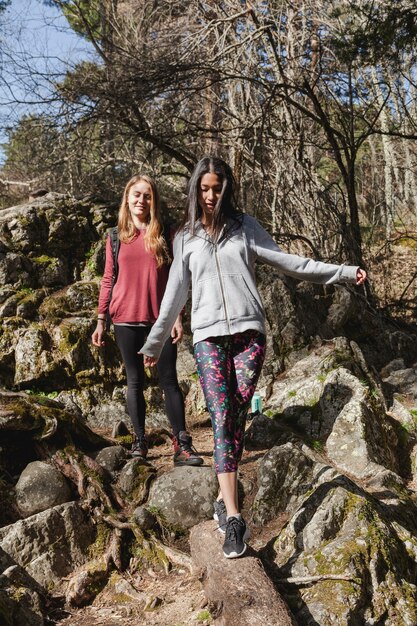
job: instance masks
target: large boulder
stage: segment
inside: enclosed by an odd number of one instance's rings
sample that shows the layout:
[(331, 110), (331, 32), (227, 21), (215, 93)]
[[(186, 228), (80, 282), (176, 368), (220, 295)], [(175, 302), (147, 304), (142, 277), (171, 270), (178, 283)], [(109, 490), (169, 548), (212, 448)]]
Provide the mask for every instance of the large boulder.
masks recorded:
[(260, 460), (258, 468), (258, 489), (252, 507), (254, 524), (262, 525), (284, 512), (293, 512), (303, 501), (306, 493), (323, 481), (338, 475), (335, 469), (314, 460), (311, 453), (307, 454), (293, 443), (289, 442), (283, 445), (274, 447)]
[(113, 474), (122, 467), (126, 460), (128, 456), (126, 449), (119, 445), (107, 447), (99, 451), (95, 458), (96, 462), (106, 469), (111, 474)]
[(269, 390), (270, 394), (265, 403), (265, 411), (276, 422), (282, 421), (288, 426), (325, 450), (328, 457), (338, 469), (345, 471), (358, 478), (368, 478), (383, 466), (395, 472), (400, 471), (397, 455), (397, 435), (391, 419), (387, 416), (383, 397), (375, 379), (369, 371), (357, 346), (341, 338), (331, 343), (316, 349), (299, 361), (272, 384)]
[(54, 320), (70, 316), (73, 317), (80, 314), (89, 315), (91, 318), (96, 310), (99, 292), (99, 284), (95, 281), (80, 281), (53, 293), (44, 299), (39, 309), (39, 313), (42, 318)]
[(58, 505), (69, 501), (73, 499), (71, 490), (67, 481), (61, 473), (49, 464), (41, 461), (35, 461), (28, 464), (21, 474), (15, 488), (16, 496), (16, 500), (20, 511), (25, 518)]
[(95, 530), (93, 522), (76, 502), (72, 502), (57, 506), (0, 529), (0, 547), (13, 561), (21, 566), (34, 580), (47, 589), (59, 584), (62, 578), (66, 576), (78, 566), (88, 560), (88, 548), (95, 540)]
[(216, 476), (212, 468), (208, 467), (193, 467), (179, 466), (160, 476), (152, 484), (147, 505), (154, 508), (161, 513), (169, 524), (184, 529), (190, 528), (199, 522), (211, 518), (213, 514), (213, 504), (218, 492), (218, 484)]
[(341, 368), (327, 377), (321, 403), (322, 413), (325, 420), (327, 416), (334, 420), (333, 427), (326, 441), (326, 449), (329, 459), (340, 469), (358, 478), (368, 478), (380, 469), (378, 465), (396, 471), (400, 468), (395, 453), (398, 443), (395, 431), (392, 427), (381, 404), (371, 394), (369, 388), (363, 385), (349, 372)]
[(410, 626), (417, 622), (417, 590), (416, 581), (417, 567), (415, 541), (416, 526), (415, 521), (415, 504), (408, 502), (409, 511), (402, 520), (391, 506), (383, 506), (345, 477), (338, 476), (322, 483), (308, 496), (275, 540), (275, 563), (279, 568), (279, 583), (304, 584), (293, 597), (295, 616), (299, 623), (338, 626), (385, 623), (395, 626)]

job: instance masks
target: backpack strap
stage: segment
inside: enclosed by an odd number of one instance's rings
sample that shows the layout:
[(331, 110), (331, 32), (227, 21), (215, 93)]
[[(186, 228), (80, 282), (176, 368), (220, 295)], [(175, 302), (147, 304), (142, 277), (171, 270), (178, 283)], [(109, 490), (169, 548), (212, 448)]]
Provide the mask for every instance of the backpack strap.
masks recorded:
[[(109, 299), (109, 303), (110, 303), (112, 296), (114, 286), (117, 280), (119, 267), (118, 264), (118, 256), (120, 248), (120, 240), (118, 234), (118, 227), (114, 227), (108, 230), (108, 235), (110, 238), (112, 252), (113, 258), (113, 267), (112, 284)], [(106, 323), (105, 327), (107, 332), (109, 331), (112, 321), (110, 316), (109, 309), (107, 309), (106, 318)]]
[(112, 252), (113, 256), (113, 287), (117, 280), (119, 267), (118, 264), (118, 256), (120, 248), (120, 240), (118, 234), (118, 227), (114, 227), (108, 230), (111, 243)]

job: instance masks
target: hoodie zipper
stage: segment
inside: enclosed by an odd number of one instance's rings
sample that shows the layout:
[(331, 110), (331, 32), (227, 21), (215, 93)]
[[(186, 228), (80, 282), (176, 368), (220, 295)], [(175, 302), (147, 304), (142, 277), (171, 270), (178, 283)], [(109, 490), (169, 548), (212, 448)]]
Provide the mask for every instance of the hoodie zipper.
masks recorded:
[(231, 334), (230, 323), (226, 302), (224, 287), (221, 271), (220, 261), (218, 255), (218, 250), (217, 243), (213, 244), (214, 248), (216, 263), (219, 280), (221, 291), (222, 299), (226, 317), (227, 325), (229, 334)]

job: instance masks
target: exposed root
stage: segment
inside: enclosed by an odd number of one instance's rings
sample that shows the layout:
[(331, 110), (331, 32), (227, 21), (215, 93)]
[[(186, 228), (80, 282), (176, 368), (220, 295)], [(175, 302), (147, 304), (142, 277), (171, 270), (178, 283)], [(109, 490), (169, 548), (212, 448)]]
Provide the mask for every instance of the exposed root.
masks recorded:
[(289, 584), (298, 585), (309, 584), (315, 582), (319, 582), (325, 580), (340, 580), (352, 582), (357, 584), (361, 584), (359, 579), (352, 577), (348, 575), (328, 574), (321, 575), (300, 577), (292, 577), (281, 579), (276, 580), (276, 584)]
[(187, 554), (181, 551), (171, 547), (167, 546), (155, 537), (152, 537), (152, 542), (158, 549), (164, 553), (169, 561), (174, 565), (185, 568), (192, 572), (192, 562), (191, 557)]

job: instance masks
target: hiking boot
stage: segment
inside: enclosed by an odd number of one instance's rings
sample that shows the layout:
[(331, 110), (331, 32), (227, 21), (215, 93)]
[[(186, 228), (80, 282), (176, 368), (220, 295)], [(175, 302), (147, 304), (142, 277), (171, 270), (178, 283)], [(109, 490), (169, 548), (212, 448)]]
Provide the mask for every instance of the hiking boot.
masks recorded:
[(225, 540), (223, 546), (223, 553), (226, 558), (236, 558), (242, 556), (248, 547), (244, 541), (250, 537), (250, 532), (243, 518), (239, 519), (232, 516), (227, 520), (225, 536)]
[(198, 453), (192, 445), (192, 438), (186, 431), (180, 431), (177, 436), (173, 436), (174, 454), (174, 465), (199, 466), (203, 464), (203, 459), (198, 454)]
[(132, 445), (131, 450), (131, 455), (135, 457), (140, 457), (144, 459), (146, 459), (148, 452), (148, 444), (146, 436), (142, 436), (137, 439)]
[(227, 516), (226, 507), (224, 503), (223, 499), (214, 502), (214, 510), (213, 519), (218, 522), (218, 526), (217, 530), (218, 530), (225, 535), (227, 520)]

